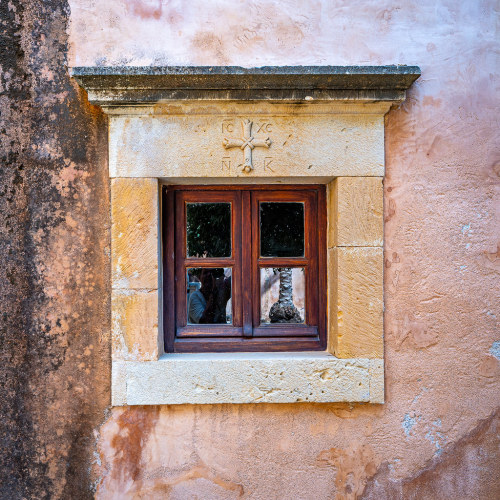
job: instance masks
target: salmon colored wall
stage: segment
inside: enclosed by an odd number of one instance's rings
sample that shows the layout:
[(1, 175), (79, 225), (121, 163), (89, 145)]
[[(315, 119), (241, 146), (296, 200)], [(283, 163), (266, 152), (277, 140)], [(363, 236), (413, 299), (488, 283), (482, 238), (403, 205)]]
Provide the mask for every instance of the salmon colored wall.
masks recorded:
[[(440, 0), (258, 1), (78, 0), (23, 3), (13, 0), (1, 7), (5, 55), (0, 55), (2, 91), (10, 92), (9, 100), (1, 99), (2, 190), (1, 293), (3, 404), (0, 496), (12, 498), (91, 498), (95, 489), (97, 498), (248, 499), (488, 499), (500, 497), (499, 464), (500, 379), (499, 280), (500, 264), (498, 206), (500, 168), (498, 124), (498, 6), (494, 1)], [(386, 403), (382, 405), (269, 404), (109, 408), (109, 206), (106, 165), (106, 120), (99, 110), (87, 104), (84, 93), (68, 76), (65, 65), (205, 65), (396, 64), (419, 64), (423, 74), (410, 91), (406, 102), (386, 117), (385, 241), (385, 308)]]
[[(402, 483), (447, 459), (484, 419), (492, 418), (499, 405), (500, 353), (494, 342), (500, 340), (497, 320), (500, 262), (494, 200), (500, 175), (497, 95), (493, 78), (498, 66), (494, 2), (467, 2), (319, 1), (242, 2), (109, 1), (89, 9), (89, 1), (72, 1), (70, 62), (75, 65), (195, 65), (418, 64), (423, 73), (410, 92), (407, 102), (387, 116), (385, 202), (385, 336), (387, 403), (382, 406), (358, 405), (272, 405), (135, 408), (113, 410), (100, 432), (99, 445), (102, 463), (99, 497), (198, 498), (355, 498), (374, 489), (374, 477), (388, 483)], [(442, 487), (450, 498), (487, 493), (476, 485), (470, 490), (457, 484)], [(474, 461), (466, 474), (467, 484), (477, 481), (480, 463)], [(500, 466), (498, 455), (488, 458)]]

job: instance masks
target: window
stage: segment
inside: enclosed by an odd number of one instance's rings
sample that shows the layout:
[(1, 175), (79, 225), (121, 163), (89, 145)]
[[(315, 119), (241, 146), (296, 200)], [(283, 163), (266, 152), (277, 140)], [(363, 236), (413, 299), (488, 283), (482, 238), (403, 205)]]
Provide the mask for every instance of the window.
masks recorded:
[[(322, 67), (252, 68), (221, 67), (73, 68), (72, 73), (87, 91), (90, 103), (102, 106), (109, 119), (109, 171), (111, 180), (112, 348), (112, 405), (327, 402), (384, 402), (383, 299), (383, 227), (384, 117), (393, 105), (403, 103), (408, 88), (421, 72), (416, 66), (353, 67)], [(277, 247), (265, 237), (263, 255), (251, 232), (261, 229), (251, 221), (259, 216), (251, 202), (265, 192), (313, 192), (316, 200), (317, 253), (313, 252), (304, 272), (304, 323), (273, 324), (253, 311), (274, 305), (269, 299), (262, 308), (254, 289), (261, 286), (257, 270), (266, 269), (264, 277), (277, 279), (275, 269), (305, 267), (283, 262), (301, 257), (265, 255)], [(184, 222), (176, 229), (176, 193), (195, 193), (194, 203), (211, 202), (203, 196), (209, 192), (236, 192), (230, 206), (230, 232), (223, 233), (213, 258), (193, 246), (189, 257), (173, 248)], [(182, 281), (180, 299), (176, 301), (176, 253), (185, 269), (188, 263), (201, 284), (202, 269), (223, 269), (215, 279), (232, 277), (225, 317), (220, 306), (216, 319), (227, 323), (187, 323), (188, 286), (202, 287), (182, 271), (177, 278)], [(213, 188), (165, 188), (161, 183), (180, 184), (189, 179), (188, 183), (214, 183)], [(273, 187), (214, 187), (238, 182), (269, 182)], [(317, 328), (317, 335), (285, 337), (285, 329), (303, 333), (307, 327)], [(310, 295), (308, 289), (314, 281), (308, 274), (317, 258), (317, 283)], [(227, 226), (227, 209), (217, 205), (221, 218), (216, 228)], [(304, 253), (308, 236), (308, 210), (304, 204)], [(241, 244), (238, 262), (235, 244), (238, 217)], [(305, 349), (323, 349), (326, 335), (328, 341), (323, 352), (278, 352)], [(325, 184), (328, 201), (324, 211), (324, 192), (312, 183)], [(306, 185), (306, 189), (279, 186), (281, 182)], [(278, 351), (226, 353), (232, 349)], [(317, 325), (306, 315), (315, 308), (317, 312)], [(284, 260), (261, 266), (263, 259)], [(328, 226), (327, 245), (325, 241), (325, 211)], [(297, 282), (292, 273), (293, 290), (298, 293)], [(304, 203), (303, 199), (288, 199), (290, 203)], [(259, 328), (269, 336), (258, 337)]]
[(165, 344), (167, 352), (289, 351), (320, 350), (326, 348), (326, 211), (324, 186), (299, 187), (295, 186), (225, 186), (197, 187), (193, 186), (164, 186), (163, 218), (165, 299)]

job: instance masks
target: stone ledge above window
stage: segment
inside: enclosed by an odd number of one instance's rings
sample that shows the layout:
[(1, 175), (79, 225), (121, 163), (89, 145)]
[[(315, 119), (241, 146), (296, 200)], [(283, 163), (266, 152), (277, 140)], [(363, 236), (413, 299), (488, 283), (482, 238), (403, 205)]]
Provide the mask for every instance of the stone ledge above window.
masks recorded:
[(389, 65), (385, 66), (302, 66), (246, 68), (234, 66), (139, 67), (73, 67), (71, 74), (87, 92), (92, 103), (104, 106), (155, 103), (168, 100), (271, 100), (297, 102), (302, 100), (399, 101), (405, 100), (407, 88), (421, 75), (418, 66)]

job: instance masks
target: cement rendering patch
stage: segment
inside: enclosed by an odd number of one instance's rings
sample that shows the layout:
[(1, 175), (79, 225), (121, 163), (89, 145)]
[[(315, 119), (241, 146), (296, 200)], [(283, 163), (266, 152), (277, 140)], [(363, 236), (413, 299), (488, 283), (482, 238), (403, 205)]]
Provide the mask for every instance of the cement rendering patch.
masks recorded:
[(279, 353), (168, 354), (153, 362), (136, 362), (118, 361), (113, 363), (113, 370), (121, 381), (119, 390), (113, 391), (113, 405), (188, 404), (249, 403), (336, 402), (383, 402), (383, 361), (366, 359), (339, 359), (327, 353), (312, 353)]

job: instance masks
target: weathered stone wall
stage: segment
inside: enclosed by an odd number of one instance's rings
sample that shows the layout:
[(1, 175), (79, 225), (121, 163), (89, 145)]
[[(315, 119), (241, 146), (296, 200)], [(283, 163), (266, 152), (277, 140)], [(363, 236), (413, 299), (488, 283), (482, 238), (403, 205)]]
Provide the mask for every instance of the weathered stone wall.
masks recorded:
[[(442, 498), (487, 499), (499, 497), (500, 341), (498, 300), (500, 261), (496, 211), (500, 173), (497, 108), (498, 24), (495, 2), (411, 1), (329, 1), (229, 2), (140, 0), (72, 1), (68, 42), (69, 6), (60, 0), (1, 3), (0, 60), (0, 131), (2, 167), (0, 171), (0, 255), (1, 403), (4, 416), (0, 421), (1, 498), (90, 498), (97, 487), (97, 498), (326, 498)], [(86, 103), (84, 94), (68, 76), (67, 65), (219, 64), (417, 64), (423, 69), (406, 102), (386, 118), (385, 241), (385, 311), (386, 405), (269, 404), (109, 408), (110, 264), (106, 118)]]
[(88, 106), (85, 94), (68, 76), (66, 30), (70, 10), (64, 1), (18, 1), (0, 2), (0, 159), (0, 408), (0, 499), (92, 498), (93, 477), (90, 470), (97, 457), (94, 452), (98, 429), (109, 406), (110, 365), (109, 216), (106, 129), (106, 119), (99, 109)]

